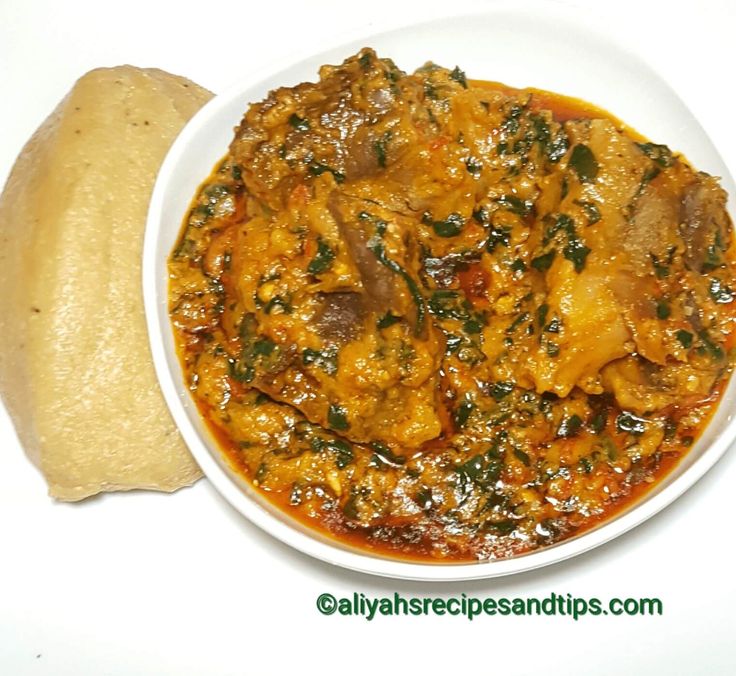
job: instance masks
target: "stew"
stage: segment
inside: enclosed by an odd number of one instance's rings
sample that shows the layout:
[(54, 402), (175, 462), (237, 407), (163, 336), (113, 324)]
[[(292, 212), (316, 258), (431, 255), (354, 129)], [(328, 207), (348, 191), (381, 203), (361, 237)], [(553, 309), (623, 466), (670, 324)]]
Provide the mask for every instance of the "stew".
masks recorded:
[(170, 259), (170, 315), (190, 391), (234, 467), (284, 510), (340, 540), (378, 553), (435, 561), (482, 560), (512, 556), (561, 541), (610, 517), (657, 481), (686, 453), (712, 414), (731, 372), (736, 290), (726, 196), (715, 178), (697, 171), (666, 146), (649, 142), (592, 105), (549, 93), (469, 80), (459, 68), (449, 70), (430, 63), (410, 75), (367, 48), (338, 66), (323, 66), (318, 82), (279, 89), (247, 110), (226, 156), (199, 190)]

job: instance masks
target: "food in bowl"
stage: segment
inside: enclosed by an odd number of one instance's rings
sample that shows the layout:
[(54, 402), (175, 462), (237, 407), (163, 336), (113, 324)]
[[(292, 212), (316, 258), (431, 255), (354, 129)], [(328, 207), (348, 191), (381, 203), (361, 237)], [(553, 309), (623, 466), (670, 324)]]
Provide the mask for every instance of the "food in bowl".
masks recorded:
[(284, 510), (339, 540), (381, 554), (447, 562), (511, 557), (570, 538), (616, 514), (664, 476), (687, 451), (707, 423), (730, 375), (735, 298), (730, 221), (718, 180), (697, 171), (667, 146), (651, 143), (595, 107), (549, 93), (468, 80), (462, 71), (428, 64), (409, 76), (366, 48), (339, 66), (323, 66), (319, 81), (277, 90), (247, 111), (226, 156), (200, 188), (169, 261), (171, 322), (190, 393), (233, 467)]

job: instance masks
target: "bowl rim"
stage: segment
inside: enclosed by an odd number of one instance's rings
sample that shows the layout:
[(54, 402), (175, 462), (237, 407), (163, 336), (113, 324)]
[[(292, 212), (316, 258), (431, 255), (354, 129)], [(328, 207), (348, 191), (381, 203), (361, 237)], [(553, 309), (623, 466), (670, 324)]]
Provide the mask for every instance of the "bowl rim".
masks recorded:
[[(166, 269), (166, 260), (160, 260), (159, 237), (169, 179), (191, 142), (227, 104), (241, 97), (243, 92), (271, 75), (278, 74), (305, 59), (345, 47), (346, 53), (358, 39), (369, 45), (372, 38), (420, 25), (428, 25), (443, 21), (443, 17), (434, 17), (426, 21), (376, 26), (369, 32), (359, 29), (341, 35), (333, 43), (321, 46), (319, 51), (304, 49), (254, 69), (221, 94), (214, 97), (187, 123), (170, 148), (159, 170), (150, 201), (143, 246), (142, 281), (145, 315), (153, 363), (161, 390), (173, 419), (186, 444), (205, 475), (232, 506), (255, 525), (284, 543), (308, 555), (328, 563), (360, 572), (386, 577), (432, 582), (483, 579), (523, 572), (560, 562), (598, 547), (649, 519), (692, 487), (724, 454), (736, 437), (736, 416), (731, 416), (715, 438), (680, 475), (667, 483), (668, 477), (656, 488), (598, 526), (557, 544), (508, 559), (458, 563), (417, 561), (374, 554), (339, 542), (279, 511), (245, 481), (226, 467), (226, 461), (204, 441), (202, 429), (197, 429), (187, 412), (186, 393), (178, 368), (170, 369), (164, 325), (171, 333), (167, 303), (157, 291), (161, 271)], [(612, 47), (625, 52), (661, 82), (692, 117), (696, 119), (663, 77), (638, 55), (632, 53), (598, 28), (581, 10), (533, 1), (521, 3), (502, 2), (479, 11), (444, 17), (471, 20), (505, 11), (532, 11), (594, 31)], [(726, 169), (722, 182), (734, 184)]]

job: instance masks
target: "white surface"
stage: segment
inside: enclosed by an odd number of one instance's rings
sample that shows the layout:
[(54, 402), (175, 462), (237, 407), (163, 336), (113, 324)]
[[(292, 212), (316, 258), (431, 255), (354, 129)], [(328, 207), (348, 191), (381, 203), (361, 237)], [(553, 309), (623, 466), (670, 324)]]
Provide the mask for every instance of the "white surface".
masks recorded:
[[(447, 672), (578, 674), (731, 674), (736, 672), (736, 651), (731, 630), (736, 600), (731, 513), (736, 454), (729, 452), (708, 475), (671, 507), (627, 535), (577, 559), (538, 571), (493, 581), (435, 584), (391, 581), (343, 571), (299, 555), (258, 530), (228, 506), (205, 481), (174, 495), (142, 494), (112, 495), (74, 506), (51, 503), (41, 477), (24, 458), (8, 420), (2, 416), (0, 434), (0, 674), (243, 674), (416, 672), (429, 674)], [(418, 9), (424, 18), (446, 13), (449, 6), (425, 2), (405, 8), (397, 2), (219, 3), (156, 5), (152, 2), (98, 3), (5, 2), (0, 4), (0, 129), (0, 177), (4, 177), (25, 140), (82, 73), (95, 66), (123, 63), (160, 67), (186, 75), (217, 92), (254, 67), (289, 51), (336, 40), (336, 33), (390, 19), (405, 24)], [(702, 123), (732, 171), (736, 174), (736, 143), (732, 119), (736, 96), (731, 88), (736, 14), (731, 2), (651, 3), (620, 1), (584, 3), (600, 15), (600, 27), (626, 41), (667, 79)], [(371, 596), (401, 592), (407, 595), (547, 596), (552, 592), (582, 596), (657, 596), (665, 604), (663, 617), (586, 617), (576, 622), (564, 617), (480, 617), (471, 623), (461, 617), (355, 618), (319, 615), (313, 605), (318, 594), (350, 595), (355, 591)], [(455, 1), (453, 10), (486, 4)]]
[[(723, 188), (736, 195), (736, 187), (716, 149), (674, 91), (642, 61), (620, 47), (587, 16), (547, 2), (521, 5), (496, 5), (483, 12), (421, 23), (393, 30), (381, 31), (346, 42), (344, 38), (316, 55), (310, 46), (304, 54), (252, 74), (212, 100), (195, 116), (175, 141), (162, 166), (151, 198), (143, 256), (143, 289), (152, 352), (161, 387), (179, 429), (202, 470), (221, 494), (244, 516), (280, 540), (322, 560), (362, 572), (416, 580), (454, 581), (493, 577), (534, 569), (575, 556), (620, 535), (653, 515), (684, 492), (718, 460), (736, 437), (736, 378), (727, 389), (720, 408), (705, 434), (672, 473), (638, 504), (605, 525), (554, 546), (502, 561), (449, 565), (420, 564), (370, 555), (322, 536), (274, 507), (223, 460), (219, 445), (204, 423), (187, 387), (175, 347), (169, 312), (167, 260), (180, 235), (182, 219), (201, 181), (220, 160), (249, 101), (261, 101), (271, 89), (312, 79), (322, 63), (335, 63), (369, 43), (379, 54), (389, 55), (407, 71), (427, 61), (426, 44), (430, 44), (437, 63), (461, 63), (471, 79), (492, 72), (494, 79), (513, 84), (533, 80), (539, 87), (571, 94), (613, 110), (639, 131), (652, 138), (677, 139), (678, 147), (700, 168), (723, 177)], [(546, 55), (541, 63), (529, 46)]]

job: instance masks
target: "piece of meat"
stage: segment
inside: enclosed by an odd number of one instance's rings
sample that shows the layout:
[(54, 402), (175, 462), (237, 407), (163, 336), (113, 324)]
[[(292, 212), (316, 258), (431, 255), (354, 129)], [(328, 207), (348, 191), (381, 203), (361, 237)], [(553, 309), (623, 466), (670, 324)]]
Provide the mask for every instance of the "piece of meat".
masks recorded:
[(330, 211), (338, 225), (339, 230), (350, 257), (359, 271), (363, 289), (363, 305), (369, 311), (383, 315), (391, 310), (395, 303), (403, 281), (393, 272), (380, 262), (369, 244), (377, 238), (377, 227), (374, 219), (359, 216), (369, 213), (359, 208), (364, 205), (370, 209), (371, 205), (359, 203), (355, 200), (341, 196), (336, 190), (330, 196), (328, 203)]
[(600, 374), (607, 391), (612, 392), (619, 406), (625, 410), (629, 410), (641, 415), (662, 410), (675, 404), (685, 408), (706, 399), (710, 394), (719, 373), (719, 365), (702, 361), (696, 365), (676, 363), (671, 363), (665, 366), (650, 363), (640, 357), (630, 356), (607, 364)]
[(249, 108), (231, 146), (232, 162), (238, 165), (249, 197), (248, 219), (239, 227), (232, 267), (239, 303), (253, 319), (252, 335), (240, 341), (236, 372), (273, 398), (296, 407), (311, 421), (334, 430), (355, 442), (377, 441), (395, 446), (399, 452), (417, 447), (442, 431), (435, 408), (436, 373), (444, 345), (427, 324), (426, 301), (420, 288), (419, 248), (407, 234), (415, 231), (422, 214), (400, 213), (350, 192), (357, 181), (373, 181), (379, 186), (403, 140), (396, 127), (413, 129), (406, 121), (412, 113), (406, 98), (406, 88), (421, 91), (420, 83), (409, 80), (389, 61), (379, 59), (369, 49), (338, 66), (322, 68), (319, 82), (273, 91), (266, 100)]
[(315, 322), (319, 335), (327, 341), (342, 344), (358, 338), (362, 332), (366, 311), (363, 295), (353, 292), (336, 292), (324, 294), (321, 298), (320, 308), (315, 316)]
[(390, 130), (383, 126), (384, 117), (400, 115), (402, 108), (398, 104), (399, 90), (395, 82), (403, 75), (390, 60), (377, 58), (373, 50), (367, 49), (338, 66), (322, 66), (318, 83), (303, 83), (292, 88), (282, 88), (272, 91), (264, 101), (250, 107), (236, 131), (230, 150), (233, 157), (242, 167), (244, 180), (252, 194), (273, 209), (280, 208), (288, 192), (303, 179), (326, 172), (332, 173), (339, 182), (371, 175), (381, 169), (376, 147)]
[(561, 334), (547, 334), (559, 347), (559, 355), (550, 359), (543, 348), (535, 352), (523, 367), (531, 376), (538, 391), (553, 392), (560, 396), (567, 396), (574, 387), (578, 386), (590, 393), (600, 393), (602, 389), (599, 378), (600, 369), (611, 361), (629, 354), (633, 349), (630, 332), (626, 325), (615, 296), (608, 285), (606, 278), (591, 269), (578, 274), (567, 265), (558, 264), (550, 272), (548, 279), (550, 289), (547, 298), (550, 316), (561, 317)]
[[(604, 371), (609, 375), (601, 381), (600, 372), (609, 362), (627, 365), (621, 358), (636, 352), (644, 361), (665, 368), (672, 362), (686, 360), (687, 354), (676, 335), (683, 330), (688, 337), (702, 331), (704, 316), (713, 317), (707, 279), (699, 275), (705, 266), (718, 267), (730, 239), (724, 194), (713, 178), (697, 173), (663, 146), (638, 143), (606, 120), (584, 120), (565, 124), (572, 143), (587, 147), (595, 162), (595, 175), (580, 181), (574, 161), (568, 157), (569, 192), (557, 206), (558, 213), (574, 215), (567, 222), (567, 234), (555, 234), (558, 256), (545, 276), (546, 304), (562, 321), (559, 335), (551, 336), (560, 352), (548, 359), (541, 344), (522, 368), (539, 389), (565, 396), (576, 385), (591, 393), (612, 388), (618, 398), (623, 396), (621, 368)], [(573, 235), (590, 250), (580, 271), (558, 254)], [(639, 397), (653, 407), (675, 398), (684, 385), (679, 382), (664, 394), (659, 389)], [(584, 223), (584, 213), (575, 210), (581, 205), (595, 204), (598, 218), (594, 223)], [(629, 387), (626, 402), (632, 397)]]
[(730, 239), (731, 225), (726, 208), (726, 194), (715, 178), (701, 173), (694, 182), (685, 188), (681, 201), (678, 221), (680, 233), (685, 244), (687, 263), (696, 271), (706, 271), (703, 267), (714, 265), (726, 249)]

